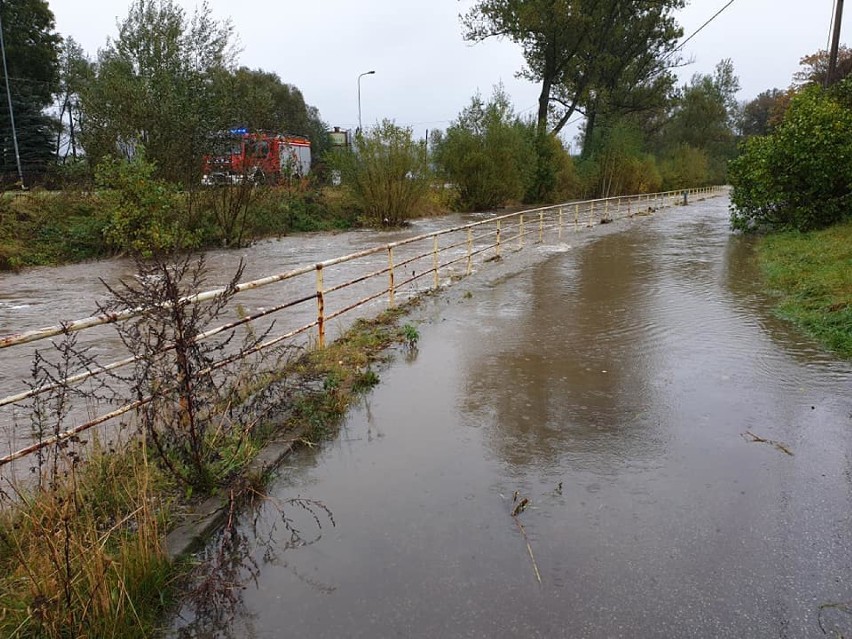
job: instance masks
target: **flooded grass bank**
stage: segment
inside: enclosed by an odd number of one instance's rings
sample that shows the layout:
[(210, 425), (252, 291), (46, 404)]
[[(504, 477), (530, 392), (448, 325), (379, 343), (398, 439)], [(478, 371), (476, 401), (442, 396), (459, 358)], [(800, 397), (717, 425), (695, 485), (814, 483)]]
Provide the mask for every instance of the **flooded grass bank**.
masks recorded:
[(794, 322), (825, 345), (847, 359), (852, 358), (852, 221), (823, 230), (806, 233), (790, 232), (767, 236), (759, 244), (759, 260), (770, 285), (779, 295), (778, 311), (781, 316)]
[[(25, 194), (0, 199), (0, 272), (12, 272), (36, 266), (52, 266), (104, 259), (125, 253), (124, 248), (108, 241), (109, 229), (115, 222), (107, 191), (43, 191), (37, 190)], [(184, 231), (195, 239), (189, 243), (196, 249), (226, 246), (240, 248), (259, 240), (297, 233), (346, 230), (360, 225), (354, 213), (347, 209), (346, 204), (329, 191), (315, 192), (290, 191), (282, 187), (262, 187), (252, 191), (245, 207), (229, 217), (216, 210), (217, 192), (211, 190), (199, 193), (176, 195), (174, 204), (186, 226)]]

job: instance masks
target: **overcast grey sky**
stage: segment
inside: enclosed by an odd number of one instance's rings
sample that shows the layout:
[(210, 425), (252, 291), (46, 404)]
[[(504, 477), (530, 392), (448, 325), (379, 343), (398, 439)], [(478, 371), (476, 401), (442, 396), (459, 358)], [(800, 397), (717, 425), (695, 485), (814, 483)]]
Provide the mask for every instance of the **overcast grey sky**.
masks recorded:
[[(232, 20), (242, 48), (238, 64), (275, 72), (285, 81), (296, 85), (329, 124), (353, 129), (357, 124), (357, 75), (373, 69), (377, 74), (361, 79), (363, 120), (366, 126), (386, 117), (414, 128), (419, 136), (427, 129), (445, 128), (478, 90), (489, 95), (494, 84), (502, 82), (519, 112), (534, 109), (539, 87), (514, 76), (524, 63), (518, 47), (507, 41), (491, 41), (474, 45), (463, 42), (458, 15), (474, 4), (472, 0), (261, 0), (240, 3), (229, 0), (207, 0), (215, 18)], [(735, 0), (727, 10), (684, 47), (684, 53), (695, 61), (680, 72), (684, 82), (694, 73), (710, 73), (720, 59), (731, 58), (742, 85), (740, 99), (748, 99), (769, 88), (787, 88), (802, 56), (826, 47), (834, 0)], [(61, 35), (74, 37), (93, 57), (117, 31), (115, 23), (126, 15), (130, 0), (48, 0)], [(677, 16), (688, 37), (723, 6), (728, 0), (694, 0)], [(849, 42), (852, 15), (845, 19), (842, 42)], [(190, 12), (200, 3), (195, 0), (176, 0)]]

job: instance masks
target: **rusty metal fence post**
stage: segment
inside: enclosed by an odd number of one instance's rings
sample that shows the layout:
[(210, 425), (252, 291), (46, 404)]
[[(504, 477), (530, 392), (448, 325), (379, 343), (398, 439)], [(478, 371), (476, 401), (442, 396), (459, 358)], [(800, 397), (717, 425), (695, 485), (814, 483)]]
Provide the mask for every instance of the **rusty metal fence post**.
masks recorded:
[(434, 282), (434, 289), (438, 289), (440, 284), (439, 277), (439, 246), (438, 235), (434, 236), (433, 249), (433, 260)]
[(501, 236), (501, 222), (499, 219), (497, 222), (496, 234), (495, 251), (495, 256), (498, 260), (500, 258)]
[(518, 234), (519, 240), (518, 249), (522, 249), (524, 245), (524, 215), (520, 213), (519, 220), (519, 230)]
[(472, 265), (473, 243), (473, 233), (471, 228), (467, 228), (467, 263), (466, 274), (469, 276), (472, 272)]
[(558, 210), (558, 240), (561, 241), (562, 239), (563, 223), (563, 219), (564, 207), (560, 206)]
[(540, 244), (544, 242), (544, 213), (542, 210), (539, 215), (539, 242)]
[(389, 296), (388, 301), (389, 307), (393, 308), (395, 305), (395, 282), (393, 246), (388, 246), (389, 279)]
[(316, 265), (316, 279), (317, 301), (317, 336), (319, 348), (324, 348), (325, 342), (324, 292), (323, 271), (323, 265), (320, 263)]

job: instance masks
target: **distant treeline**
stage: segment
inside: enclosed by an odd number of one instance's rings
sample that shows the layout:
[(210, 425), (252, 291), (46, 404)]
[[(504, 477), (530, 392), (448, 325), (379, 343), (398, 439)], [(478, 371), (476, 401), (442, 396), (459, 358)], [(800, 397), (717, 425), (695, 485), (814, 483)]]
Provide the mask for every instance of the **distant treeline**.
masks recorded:
[[(415, 140), (412, 131), (387, 120), (357, 135), (350, 149), (331, 149), (326, 125), (297, 88), (268, 71), (237, 67), (233, 25), (213, 19), (206, 4), (189, 15), (172, 0), (134, 0), (118, 31), (91, 60), (72, 39), (60, 37), (46, 0), (9, 0), (0, 4), (6, 40), (18, 152), (5, 99), (0, 106), (0, 176), (8, 188), (27, 187), (66, 191), (36, 212), (25, 203), (0, 203), (0, 264), (10, 267), (126, 252), (243, 244), (263, 234), (362, 224), (400, 224), (413, 215), (454, 209), (477, 210), (522, 203), (542, 203), (734, 182), (735, 225), (745, 229), (759, 223), (807, 219), (803, 227), (819, 225), (815, 211), (829, 210), (828, 218), (843, 217), (848, 208), (849, 181), (837, 177), (815, 184), (813, 173), (792, 175), (785, 168), (802, 148), (795, 127), (811, 127), (809, 158), (817, 171), (822, 157), (834, 175), (849, 175), (837, 165), (846, 161), (850, 99), (842, 81), (830, 93), (818, 89), (827, 72), (826, 52), (806, 56), (789, 90), (769, 89), (747, 104), (736, 101), (739, 84), (731, 60), (722, 60), (711, 75), (697, 74), (680, 87), (673, 70), (682, 63), (678, 44), (684, 33), (673, 17), (683, 0), (607, 0), (583, 4), (550, 0), (478, 0), (462, 18), (463, 37), (473, 42), (501, 34), (521, 46), (527, 63), (523, 74), (541, 87), (537, 112), (520, 116), (501, 85), (490, 96), (474, 95), (446, 130), (434, 131), (429, 141)], [(272, 188), (239, 180), (215, 186), (202, 186), (203, 158), (222, 142), (215, 135), (235, 128), (298, 134), (310, 138), (314, 163), (310, 177)], [(852, 68), (852, 54), (843, 47), (837, 77), (845, 77)], [(577, 140), (565, 140), (568, 124), (581, 120)], [(809, 212), (789, 194), (795, 190), (811, 203)], [(822, 193), (830, 200), (827, 208), (819, 204)], [(53, 240), (65, 235), (67, 247)], [(815, 135), (829, 129), (839, 135)]]

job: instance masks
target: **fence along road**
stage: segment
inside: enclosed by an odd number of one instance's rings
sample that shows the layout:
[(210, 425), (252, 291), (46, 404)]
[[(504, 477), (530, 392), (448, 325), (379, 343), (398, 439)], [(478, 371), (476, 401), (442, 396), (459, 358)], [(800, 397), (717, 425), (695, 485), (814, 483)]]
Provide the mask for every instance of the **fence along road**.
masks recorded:
[[(269, 287), (269, 297), (281, 301), (200, 333), (195, 340), (208, 340), (250, 325), (260, 335), (270, 332), (252, 353), (288, 343), (322, 348), (328, 339), (344, 329), (343, 319), (373, 315), (383, 306), (393, 307), (399, 299), (407, 299), (471, 274), (476, 266), (538, 244), (563, 241), (563, 235), (610, 222), (721, 194), (722, 187), (703, 188), (572, 202), (506, 214), (378, 246), (236, 285), (235, 301), (248, 291)], [(23, 431), (20, 420), (29, 421), (35, 399), (64, 385), (80, 385), (136, 363), (136, 359), (122, 351), (121, 341), (106, 328), (140, 315), (142, 308), (127, 311), (82, 318), (16, 334), (0, 336), (0, 369), (19, 373), (0, 385), (0, 426), (8, 434), (0, 442), (0, 451), (9, 450), (0, 459), (0, 468), (50, 446), (132, 412), (150, 401), (143, 398), (116, 406), (78, 406), (73, 413), (80, 423), (45, 437)], [(26, 375), (36, 351), (44, 358), (57, 357), (52, 338), (75, 333), (84, 333), (80, 348), (95, 347), (96, 356), (110, 359), (109, 363), (83, 366), (59, 380), (34, 386)], [(224, 287), (191, 295), (186, 301), (192, 304), (210, 303), (225, 294)], [(233, 357), (226, 354), (211, 366), (212, 371), (233, 362)]]

